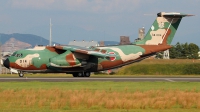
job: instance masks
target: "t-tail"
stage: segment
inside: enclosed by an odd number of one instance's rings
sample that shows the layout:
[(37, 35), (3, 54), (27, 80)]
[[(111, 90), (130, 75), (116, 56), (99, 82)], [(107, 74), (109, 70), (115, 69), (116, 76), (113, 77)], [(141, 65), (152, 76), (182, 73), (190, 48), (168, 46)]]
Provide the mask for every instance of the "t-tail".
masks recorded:
[(180, 13), (174, 13), (176, 12), (169, 13), (161, 12), (157, 14), (157, 17), (153, 24), (144, 38), (140, 41), (135, 42), (134, 44), (139, 45), (170, 45), (172, 41), (180, 23), (183, 17), (190, 16), (194, 16), (192, 15)]

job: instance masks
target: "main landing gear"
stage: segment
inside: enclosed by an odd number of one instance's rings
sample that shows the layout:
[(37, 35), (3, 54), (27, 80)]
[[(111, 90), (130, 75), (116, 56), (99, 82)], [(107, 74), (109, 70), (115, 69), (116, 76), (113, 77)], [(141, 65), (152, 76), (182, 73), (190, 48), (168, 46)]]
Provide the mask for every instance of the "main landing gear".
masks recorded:
[(77, 72), (72, 74), (74, 78), (75, 77), (90, 77), (90, 74), (92, 73), (88, 72)]

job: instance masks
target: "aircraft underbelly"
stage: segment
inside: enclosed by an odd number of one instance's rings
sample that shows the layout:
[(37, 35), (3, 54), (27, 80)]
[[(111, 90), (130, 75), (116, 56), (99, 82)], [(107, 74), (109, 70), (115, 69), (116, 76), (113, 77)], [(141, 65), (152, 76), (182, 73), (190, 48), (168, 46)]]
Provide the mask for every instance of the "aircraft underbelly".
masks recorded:
[(113, 64), (108, 64), (108, 62), (106, 63), (104, 62), (99, 65), (100, 67), (101, 65), (101, 68), (97, 67), (100, 68), (98, 70), (100, 71), (112, 69), (118, 68), (123, 66), (128, 65), (133, 63), (138, 62), (152, 56), (156, 54), (154, 52), (153, 54), (149, 54), (149, 55), (142, 56), (133, 60), (130, 60), (125, 62), (121, 61), (121, 64), (119, 60), (118, 63), (114, 62)]

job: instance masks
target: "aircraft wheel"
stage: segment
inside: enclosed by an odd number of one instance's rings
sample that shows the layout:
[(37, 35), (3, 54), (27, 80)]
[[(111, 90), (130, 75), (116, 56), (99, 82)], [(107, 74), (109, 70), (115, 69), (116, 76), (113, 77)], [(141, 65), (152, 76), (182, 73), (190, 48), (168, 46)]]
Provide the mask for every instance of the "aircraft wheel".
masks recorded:
[(23, 77), (24, 76), (23, 72), (20, 71), (19, 73), (19, 77)]
[(73, 77), (78, 77), (78, 73), (73, 73), (73, 75), (72, 73)]
[(84, 76), (86, 77), (90, 77), (90, 74), (92, 73), (88, 72), (84, 72)]
[(83, 72), (79, 72), (78, 75), (78, 77), (83, 77), (83, 75), (84, 77)]

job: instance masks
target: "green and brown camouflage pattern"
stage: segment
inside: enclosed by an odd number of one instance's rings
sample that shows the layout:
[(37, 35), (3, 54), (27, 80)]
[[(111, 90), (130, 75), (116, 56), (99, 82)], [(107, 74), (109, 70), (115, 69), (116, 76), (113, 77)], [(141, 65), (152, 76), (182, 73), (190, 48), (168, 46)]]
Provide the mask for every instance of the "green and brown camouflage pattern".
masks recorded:
[(157, 18), (156, 19), (149, 30), (144, 39), (138, 42), (133, 43), (139, 45), (166, 45), (164, 44), (170, 45), (172, 41), (180, 23), (183, 17), (189, 16), (193, 16), (191, 15), (180, 13), (174, 13), (176, 12), (168, 13), (162, 12), (157, 14)]
[(75, 46), (60, 46), (62, 45), (54, 46), (36, 46), (35, 48), (16, 51), (13, 55), (8, 58), (9, 62), (9, 68), (17, 69), (17, 70), (25, 72), (51, 72), (55, 73), (60, 72), (66, 73), (83, 72), (87, 71), (92, 72), (101, 71), (120, 67), (129, 64), (140, 61), (146, 58), (156, 54), (158, 52), (166, 50), (171, 48), (170, 44), (177, 30), (182, 18), (186, 16), (192, 16), (187, 14), (175, 13), (166, 13), (162, 12), (157, 14), (157, 17), (144, 39), (131, 45), (110, 46), (104, 47), (95, 47), (91, 46), (90, 48), (86, 48)]

